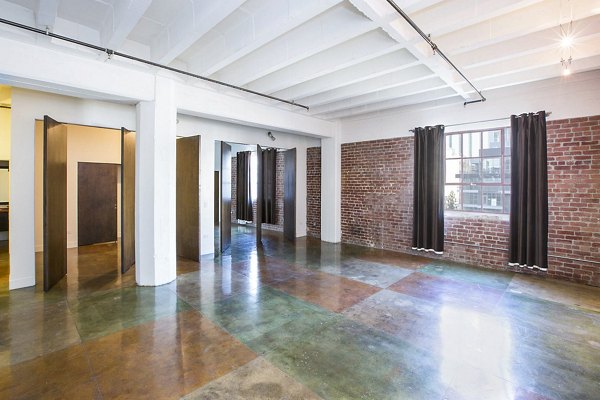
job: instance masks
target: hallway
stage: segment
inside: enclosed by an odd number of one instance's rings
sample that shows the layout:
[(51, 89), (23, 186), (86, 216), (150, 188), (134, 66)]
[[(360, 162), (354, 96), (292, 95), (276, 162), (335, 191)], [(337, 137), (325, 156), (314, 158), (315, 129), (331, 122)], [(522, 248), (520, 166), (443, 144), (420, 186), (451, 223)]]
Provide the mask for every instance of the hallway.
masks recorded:
[(204, 257), (200, 264), (179, 259), (177, 280), (161, 287), (135, 287), (134, 270), (120, 277), (116, 245), (93, 246), (69, 252), (70, 269), (67, 278), (45, 295), (40, 289), (0, 290), (0, 398), (154, 398), (267, 399), (271, 398), (476, 399), (586, 399), (598, 394), (600, 378), (600, 292), (598, 288), (517, 275), (356, 246), (327, 243), (300, 237), (295, 245), (284, 241), (279, 233), (263, 231), (263, 248), (256, 252), (253, 228), (233, 227), (231, 248), (220, 258)]

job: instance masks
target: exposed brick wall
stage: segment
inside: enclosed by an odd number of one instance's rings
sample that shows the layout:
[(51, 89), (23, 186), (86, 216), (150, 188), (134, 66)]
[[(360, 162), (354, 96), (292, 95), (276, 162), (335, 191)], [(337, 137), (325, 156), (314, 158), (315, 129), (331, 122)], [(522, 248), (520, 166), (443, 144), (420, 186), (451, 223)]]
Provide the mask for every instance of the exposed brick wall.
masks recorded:
[[(600, 187), (600, 116), (548, 121), (549, 235), (549, 267), (547, 272), (535, 272), (542, 275), (600, 286)], [(413, 137), (399, 138), (346, 144), (342, 145), (342, 242), (410, 252), (412, 222)], [(507, 267), (509, 224), (507, 216), (467, 216), (454, 212), (445, 217), (445, 251), (442, 258), (486, 267), (532, 273), (531, 270)], [(441, 257), (425, 253), (431, 257)]]
[(307, 236), (318, 238), (321, 236), (321, 147), (311, 147), (307, 149)]
[[(262, 228), (277, 231), (283, 231), (283, 219), (284, 183), (284, 153), (279, 151), (278, 150), (276, 158), (276, 203), (275, 210), (276, 224), (262, 224)], [(233, 222), (237, 222), (236, 213), (237, 209), (236, 204), (237, 189), (236, 185), (237, 173), (237, 157), (232, 157), (232, 198), (231, 217)], [(255, 200), (253, 203), (253, 223), (249, 225), (255, 226), (256, 208), (257, 204)]]

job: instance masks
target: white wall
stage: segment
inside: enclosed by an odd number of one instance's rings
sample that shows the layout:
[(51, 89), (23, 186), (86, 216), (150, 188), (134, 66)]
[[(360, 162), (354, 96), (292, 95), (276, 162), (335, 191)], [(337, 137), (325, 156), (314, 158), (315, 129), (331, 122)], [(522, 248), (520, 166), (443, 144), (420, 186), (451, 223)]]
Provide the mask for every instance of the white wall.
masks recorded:
[(35, 159), (35, 121), (43, 119), (44, 115), (48, 115), (58, 121), (78, 124), (116, 128), (124, 126), (132, 130), (136, 129), (136, 113), (135, 106), (80, 99), (21, 89), (13, 88), (12, 97), (11, 146), (11, 195), (10, 226), (10, 261), (11, 267), (9, 284), (11, 289), (35, 285)]
[(297, 152), (296, 208), (296, 232), (298, 237), (306, 236), (306, 147), (320, 146), (320, 139), (271, 130), (277, 141), (272, 141), (267, 135), (267, 130), (263, 129), (201, 118), (179, 115), (179, 123), (177, 127), (177, 136), (184, 136), (201, 135), (201, 254), (209, 254), (214, 252), (214, 181), (215, 141), (219, 140), (236, 143), (257, 144), (266, 147), (273, 146), (287, 149), (296, 148)]
[[(78, 246), (78, 205), (77, 201), (78, 181), (78, 162), (90, 162), (120, 164), (121, 160), (120, 130), (89, 127), (78, 125), (67, 125), (67, 247), (72, 248)], [(37, 120), (35, 126), (35, 252), (43, 251), (43, 121)], [(119, 173), (117, 189), (117, 234), (120, 238), (120, 175)]]
[[(359, 116), (341, 120), (342, 143), (364, 141), (413, 135), (408, 130), (418, 126), (442, 124), (451, 124), (507, 117), (511, 115), (543, 110), (553, 112), (547, 120), (553, 120), (600, 114), (600, 69), (562, 78), (557, 78), (489, 91), (484, 93), (488, 100), (483, 103), (477, 103), (464, 107), (461, 102), (432, 106), (416, 105), (400, 111), (389, 111), (374, 115)], [(503, 121), (448, 127), (447, 132), (462, 130), (497, 127), (503, 124), (508, 127), (509, 120)]]

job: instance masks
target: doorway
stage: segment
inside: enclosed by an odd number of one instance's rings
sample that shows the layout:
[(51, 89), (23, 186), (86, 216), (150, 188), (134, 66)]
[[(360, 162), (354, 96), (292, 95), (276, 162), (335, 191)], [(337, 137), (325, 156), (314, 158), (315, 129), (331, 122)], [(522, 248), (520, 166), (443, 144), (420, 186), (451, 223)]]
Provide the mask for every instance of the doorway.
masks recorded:
[[(48, 291), (69, 273), (68, 283), (75, 279), (80, 284), (90, 284), (102, 276), (102, 282), (119, 281), (121, 273), (125, 273), (135, 262), (134, 222), (135, 218), (135, 133), (125, 130), (60, 123), (47, 116), (42, 121), (36, 121), (36, 204), (41, 210), (36, 213), (36, 247), (43, 251), (43, 262), (44, 290)], [(82, 257), (97, 259), (98, 263), (81, 263)]]
[(232, 230), (237, 234), (241, 232), (247, 236), (252, 231), (257, 248), (261, 247), (263, 234), (265, 229), (274, 234), (275, 232), (288, 240), (295, 240), (296, 196), (296, 164), (295, 149), (285, 149), (227, 142), (215, 142), (215, 255), (224, 254), (235, 239), (235, 233), (232, 238)]

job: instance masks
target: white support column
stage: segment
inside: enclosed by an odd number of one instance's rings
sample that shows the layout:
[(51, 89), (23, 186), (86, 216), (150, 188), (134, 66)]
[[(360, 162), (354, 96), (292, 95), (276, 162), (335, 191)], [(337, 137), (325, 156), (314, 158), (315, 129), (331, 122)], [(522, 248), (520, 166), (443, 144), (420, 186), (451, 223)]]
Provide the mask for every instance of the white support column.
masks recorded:
[(321, 236), (321, 240), (328, 242), (337, 243), (341, 241), (341, 134), (338, 123), (334, 138), (321, 138)]
[(177, 113), (174, 82), (170, 79), (158, 76), (155, 82), (155, 101), (141, 101), (137, 107), (136, 166), (136, 282), (142, 286), (155, 286), (165, 284), (176, 278), (176, 125)]

